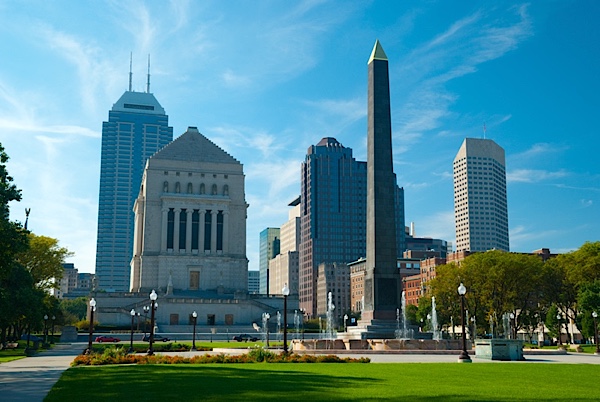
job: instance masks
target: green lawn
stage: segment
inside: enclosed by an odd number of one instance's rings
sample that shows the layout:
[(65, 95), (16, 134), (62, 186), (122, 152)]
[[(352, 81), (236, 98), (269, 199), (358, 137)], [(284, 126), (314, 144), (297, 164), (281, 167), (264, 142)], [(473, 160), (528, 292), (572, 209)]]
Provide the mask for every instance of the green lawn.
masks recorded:
[(597, 380), (600, 376), (600, 365), (581, 365), (514, 363), (461, 364), (455, 363), (371, 364), (301, 364), (278, 364), (258, 363), (248, 364), (102, 366), (74, 367), (65, 372), (46, 398), (45, 402), (78, 400), (93, 401), (121, 400), (146, 402), (178, 400), (185, 401), (323, 401), (346, 400), (358, 401), (377, 400), (445, 401), (473, 400), (478, 401), (549, 400), (553, 401), (598, 400), (600, 396)]
[[(8, 362), (11, 361), (16, 360), (27, 357), (25, 350), (26, 348), (27, 342), (23, 340), (19, 340), (19, 347), (15, 349), (8, 349), (0, 350), (0, 363)], [(45, 349), (41, 349), (33, 350), (32, 348), (32, 352), (35, 353)], [(30, 346), (33, 346), (33, 343), (30, 343)]]
[(16, 360), (27, 357), (23, 348), (21, 347), (17, 349), (1, 350), (0, 351), (0, 363), (8, 362), (11, 361)]

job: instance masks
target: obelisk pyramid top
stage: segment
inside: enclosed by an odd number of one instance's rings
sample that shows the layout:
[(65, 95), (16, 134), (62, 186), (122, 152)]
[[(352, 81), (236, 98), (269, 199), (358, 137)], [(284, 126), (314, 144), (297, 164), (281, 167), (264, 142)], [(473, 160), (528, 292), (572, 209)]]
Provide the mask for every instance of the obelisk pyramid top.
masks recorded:
[(375, 59), (388, 61), (387, 56), (384, 51), (378, 39), (376, 41), (368, 63), (369, 64)]

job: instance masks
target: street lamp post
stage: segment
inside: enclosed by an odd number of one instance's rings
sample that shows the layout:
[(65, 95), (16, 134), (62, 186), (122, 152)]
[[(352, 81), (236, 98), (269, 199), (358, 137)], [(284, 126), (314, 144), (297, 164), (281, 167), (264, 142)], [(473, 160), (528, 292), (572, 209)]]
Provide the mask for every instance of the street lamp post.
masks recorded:
[(193, 338), (192, 351), (197, 351), (195, 342), (196, 338), (196, 332), (197, 316), (197, 312), (195, 311), (194, 310), (192, 314), (193, 324)]
[(282, 293), (284, 297), (284, 317), (283, 315), (284, 321), (283, 341), (284, 343), (283, 347), (283, 351), (286, 355), (288, 353), (287, 338), (287, 298), (290, 294), (290, 290), (287, 284), (288, 283), (285, 283), (282, 289)]
[(46, 345), (48, 343), (47, 340), (47, 334), (48, 332), (47, 327), (48, 315), (44, 315), (44, 344)]
[(594, 327), (595, 341), (596, 349), (594, 354), (596, 355), (600, 355), (600, 350), (598, 336), (598, 331), (597, 320), (598, 314), (595, 310), (594, 312), (593, 310), (592, 315), (594, 322)]
[(54, 332), (55, 322), (56, 316), (54, 315), (50, 318), (52, 318), (52, 327), (51, 333), (52, 335), (50, 343), (53, 344), (54, 342)]
[(89, 334), (88, 341), (88, 347), (84, 352), (84, 354), (91, 354), (92, 352), (92, 343), (93, 331), (94, 317), (94, 313), (96, 310), (96, 302), (94, 298), (91, 298), (89, 302), (90, 312)]
[(134, 352), (133, 343), (134, 323), (135, 318), (136, 314), (135, 309), (131, 309), (130, 313), (131, 317), (131, 329), (130, 342), (130, 346), (127, 352), (128, 353), (132, 353)]
[(516, 327), (514, 322), (515, 316), (513, 312), (512, 311), (509, 315), (510, 321), (510, 339), (516, 339), (516, 334), (515, 327)]
[(466, 349), (466, 344), (465, 321), (465, 301), (464, 301), (467, 288), (465, 287), (462, 282), (458, 288), (458, 292), (461, 297), (461, 316), (462, 338), (462, 351), (459, 357), (458, 361), (466, 363), (472, 362), (472, 361)]
[(562, 346), (561, 335), (561, 323), (560, 321), (562, 317), (560, 313), (558, 313), (556, 317), (557, 318), (558, 326), (558, 335), (557, 333), (558, 339), (558, 345)]
[(149, 348), (147, 352), (148, 355), (153, 355), (154, 353), (153, 347), (154, 335), (154, 327), (155, 313), (155, 309), (157, 297), (157, 295), (154, 289), (153, 289), (149, 296), (151, 301), (151, 307), (150, 305), (151, 315), (151, 324), (149, 340)]
[(150, 309), (150, 306), (145, 306), (143, 307), (144, 315), (144, 336), (146, 335), (147, 329), (147, 319), (148, 313)]
[(347, 322), (348, 318), (349, 318), (347, 314), (345, 314), (344, 317), (344, 332), (347, 332)]

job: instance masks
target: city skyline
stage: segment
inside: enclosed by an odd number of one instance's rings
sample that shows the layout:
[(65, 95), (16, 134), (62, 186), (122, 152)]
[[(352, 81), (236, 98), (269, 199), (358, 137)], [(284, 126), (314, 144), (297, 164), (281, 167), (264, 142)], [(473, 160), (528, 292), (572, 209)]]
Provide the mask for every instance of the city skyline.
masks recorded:
[(0, 141), (9, 155), (8, 170), (23, 195), (23, 202), (11, 204), (11, 219), (25, 222), (24, 208), (31, 208), (28, 227), (36, 234), (54, 237), (77, 255), (67, 260), (81, 272), (94, 272), (102, 123), (115, 100), (127, 89), (130, 51), (133, 55), (133, 90), (143, 92), (146, 88), (147, 56), (151, 56), (151, 91), (161, 102), (177, 137), (192, 125), (244, 164), (248, 204), (247, 247), (250, 269), (258, 269), (259, 231), (285, 223), (290, 203), (300, 192), (300, 167), (307, 148), (324, 137), (334, 137), (353, 151), (357, 160), (366, 160), (366, 63), (374, 41), (379, 38), (389, 59), (394, 163), (398, 186), (404, 187), (406, 223), (416, 222), (416, 235), (455, 241), (453, 204), (452, 161), (464, 138), (484, 138), (492, 139), (506, 151), (509, 238), (511, 251), (529, 252), (545, 246), (558, 253), (578, 248), (583, 242), (598, 240), (600, 173), (594, 156), (600, 140), (588, 116), (594, 116), (598, 106), (600, 55), (595, 51), (600, 35), (593, 17), (600, 14), (597, 2), (489, 3), (484, 5), (433, 3), (410, 5), (391, 2), (313, 2), (283, 3), (273, 2), (216, 4), (117, 2), (71, 3), (32, 1), (25, 4), (2, 4), (0, 51), (10, 56), (0, 67)]

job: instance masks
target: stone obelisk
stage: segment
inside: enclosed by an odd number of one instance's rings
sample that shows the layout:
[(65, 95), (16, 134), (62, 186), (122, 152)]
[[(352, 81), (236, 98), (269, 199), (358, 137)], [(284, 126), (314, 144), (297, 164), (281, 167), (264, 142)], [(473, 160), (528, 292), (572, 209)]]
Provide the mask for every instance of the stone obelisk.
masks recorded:
[(367, 251), (365, 279), (364, 306), (362, 321), (396, 320), (396, 309), (400, 307), (401, 297), (401, 281), (397, 263), (397, 254), (395, 216), (395, 191), (396, 185), (393, 170), (390, 101), (388, 59), (381, 45), (377, 39), (368, 63), (368, 109), (367, 170)]

